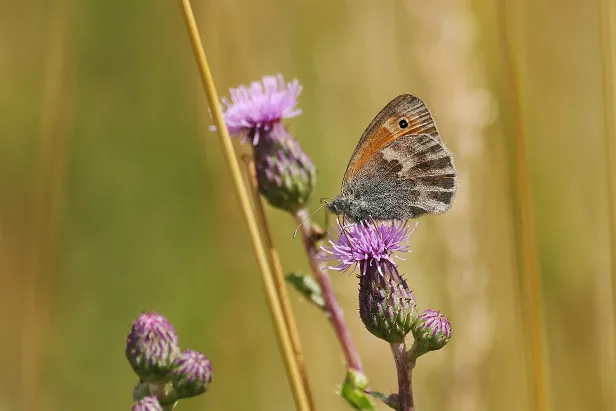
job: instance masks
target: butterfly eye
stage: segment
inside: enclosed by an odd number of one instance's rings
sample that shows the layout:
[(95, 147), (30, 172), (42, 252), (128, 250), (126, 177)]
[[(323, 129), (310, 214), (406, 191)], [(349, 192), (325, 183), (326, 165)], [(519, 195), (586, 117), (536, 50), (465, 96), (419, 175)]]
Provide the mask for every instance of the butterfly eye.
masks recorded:
[(400, 120), (399, 123), (400, 128), (402, 128), (403, 129), (408, 127), (409, 125), (406, 119), (405, 120), (404, 118)]

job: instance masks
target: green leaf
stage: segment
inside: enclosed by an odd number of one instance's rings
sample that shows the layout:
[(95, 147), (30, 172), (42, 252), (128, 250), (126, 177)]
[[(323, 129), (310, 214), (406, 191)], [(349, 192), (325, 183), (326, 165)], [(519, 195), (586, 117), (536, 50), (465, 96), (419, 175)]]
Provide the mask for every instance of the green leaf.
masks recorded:
[(286, 280), (293, 285), (295, 289), (309, 301), (314, 304), (322, 310), (327, 311), (321, 289), (319, 285), (312, 276), (311, 276), (296, 272), (286, 275)]
[(376, 410), (375, 406), (370, 397), (365, 391), (368, 384), (368, 381), (365, 375), (355, 370), (349, 369), (348, 368), (346, 377), (340, 391), (340, 395), (356, 410)]

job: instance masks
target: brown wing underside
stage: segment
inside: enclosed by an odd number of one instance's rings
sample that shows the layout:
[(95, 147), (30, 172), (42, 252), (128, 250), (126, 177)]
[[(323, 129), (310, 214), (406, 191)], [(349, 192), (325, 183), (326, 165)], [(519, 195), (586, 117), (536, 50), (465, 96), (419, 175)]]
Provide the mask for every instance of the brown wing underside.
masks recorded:
[[(409, 94), (405, 94), (397, 97), (387, 104), (372, 121), (363, 134), (351, 158), (343, 179), (343, 188), (347, 183), (361, 168), (367, 162), (378, 152), (398, 138), (404, 135), (412, 135), (427, 134), (435, 138), (439, 138), (437, 129), (431, 114), (421, 99)], [(402, 128), (399, 124), (402, 119), (406, 119), (408, 127)]]

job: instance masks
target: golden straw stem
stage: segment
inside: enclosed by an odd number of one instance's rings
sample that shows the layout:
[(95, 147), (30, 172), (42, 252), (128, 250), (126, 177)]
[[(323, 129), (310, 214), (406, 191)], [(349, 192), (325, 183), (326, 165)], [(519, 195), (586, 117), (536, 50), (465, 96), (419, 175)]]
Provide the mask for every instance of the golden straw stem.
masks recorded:
[(288, 295), (284, 276), (278, 253), (273, 243), (273, 240), (263, 205), (263, 201), (257, 190), (256, 174), (254, 166), (254, 162), (250, 155), (244, 158), (244, 163), (249, 186), (265, 245), (268, 251), (270, 259), (270, 263), (273, 269), (274, 280), (281, 303), (282, 309), (290, 336), (290, 340), (295, 356), (297, 359), (300, 372), (310, 406), (314, 409), (314, 402), (310, 388), (308, 376), (305, 365), (299, 334)]
[(309, 396), (303, 383), (298, 358), (295, 357), (282, 308), (261, 236), (258, 227), (257, 219), (251, 206), (250, 195), (242, 176), (241, 169), (222, 115), (218, 97), (194, 16), (189, 0), (179, 0), (181, 10), (206, 95), (225, 159), (231, 173), (234, 187), (239, 200), (248, 230), (263, 284), (271, 315), (273, 320), (278, 341), (281, 350), (296, 406), (299, 411), (311, 410)]
[(20, 394), (21, 408), (25, 410), (41, 409), (42, 397), (31, 394), (40, 390), (44, 371), (45, 355), (49, 337), (51, 317), (51, 290), (58, 248), (57, 244), (60, 227), (65, 184), (69, 134), (74, 115), (74, 89), (70, 74), (73, 68), (73, 52), (70, 48), (71, 4), (69, 0), (61, 0), (54, 3), (50, 19), (46, 50), (47, 56), (43, 99), (41, 136), (39, 141), (37, 170), (34, 179), (34, 189), (30, 210), (30, 220), (28, 228), (28, 244), (23, 279), (25, 293), (22, 305), (23, 316), (21, 334)]
[(526, 345), (527, 370), (532, 387), (532, 409), (536, 411), (544, 411), (549, 409), (548, 383), (545, 358), (544, 314), (542, 304), (543, 296), (533, 218), (533, 204), (525, 138), (518, 67), (510, 18), (515, 15), (506, 6), (512, 2), (496, 0), (497, 18), (503, 52), (505, 77), (507, 84), (507, 99), (511, 112), (510, 124), (514, 141), (513, 172), (515, 202), (514, 207), (515, 230), (518, 265), (518, 279), (521, 292), (520, 300)]
[[(614, 154), (616, 147), (616, 132), (614, 96), (615, 91), (614, 70), (614, 52), (612, 38), (612, 28), (611, 13), (613, 13), (610, 0), (598, 0), (598, 11), (600, 46), (600, 53), (602, 74), (604, 137), (604, 146), (605, 152), (608, 214), (610, 253), (611, 293), (614, 343), (616, 343), (616, 201), (614, 185), (616, 178), (616, 172)], [(612, 394), (612, 410), (616, 405), (616, 395)], [(616, 355), (616, 344), (613, 351)]]

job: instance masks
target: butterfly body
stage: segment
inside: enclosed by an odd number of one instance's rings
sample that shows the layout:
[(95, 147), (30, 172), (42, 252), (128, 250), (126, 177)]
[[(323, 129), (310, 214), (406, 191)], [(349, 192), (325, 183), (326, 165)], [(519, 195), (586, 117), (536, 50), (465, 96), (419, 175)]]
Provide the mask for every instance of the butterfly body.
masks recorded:
[(440, 139), (433, 118), (423, 102), (410, 94), (404, 94), (394, 99), (375, 117), (362, 136), (349, 163), (342, 185), (341, 193), (325, 205), (331, 213), (340, 215), (353, 222), (372, 220), (405, 220), (418, 217), (424, 214), (441, 214), (451, 207), (457, 185), (456, 172), (452, 156)]

